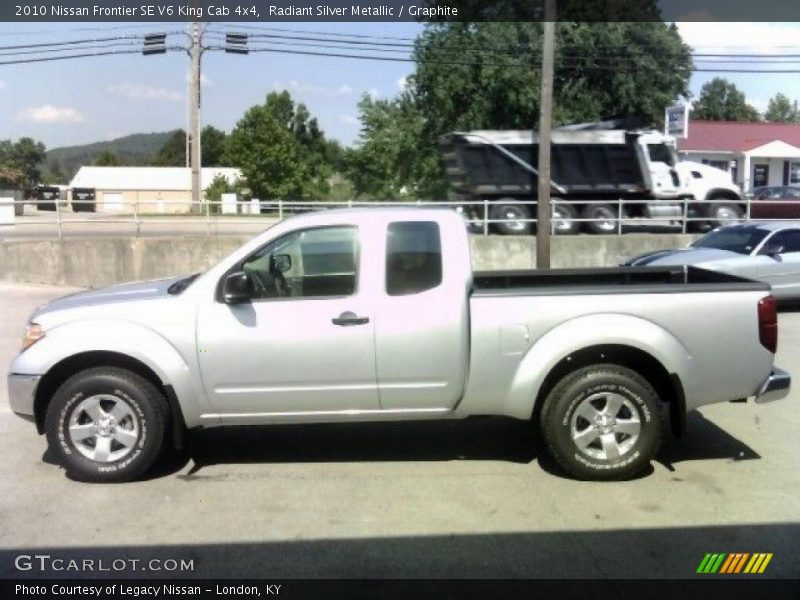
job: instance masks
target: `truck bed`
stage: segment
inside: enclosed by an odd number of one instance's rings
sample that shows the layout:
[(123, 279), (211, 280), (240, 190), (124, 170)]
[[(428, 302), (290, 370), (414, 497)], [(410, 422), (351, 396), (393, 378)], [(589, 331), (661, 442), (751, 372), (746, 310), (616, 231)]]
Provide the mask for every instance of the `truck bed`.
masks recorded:
[(473, 278), (473, 295), (484, 296), (534, 294), (538, 295), (632, 293), (724, 292), (735, 291), (769, 291), (769, 285), (733, 275), (711, 271), (692, 266), (669, 266), (665, 267), (618, 267), (575, 269), (523, 270), (474, 272)]

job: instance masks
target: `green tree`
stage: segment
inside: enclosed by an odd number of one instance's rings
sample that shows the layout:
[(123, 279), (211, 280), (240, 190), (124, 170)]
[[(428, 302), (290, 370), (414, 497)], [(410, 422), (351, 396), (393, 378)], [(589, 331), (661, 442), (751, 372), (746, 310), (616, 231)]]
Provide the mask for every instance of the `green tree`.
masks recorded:
[(404, 93), (393, 100), (375, 99), (365, 94), (359, 103), (359, 107), (362, 129), (360, 144), (347, 154), (347, 175), (353, 184), (357, 195), (368, 199), (386, 200), (417, 196), (419, 182), (424, 180), (426, 171), (435, 171), (438, 164), (438, 156), (421, 148), (426, 122), (414, 104), (409, 93)]
[(28, 137), (22, 137), (15, 144), (8, 140), (0, 141), (0, 170), (8, 175), (13, 173), (13, 178), (26, 194), (30, 194), (34, 186), (38, 184), (41, 180), (40, 164), (45, 160), (45, 147), (43, 143), (35, 141)]
[[(423, 197), (442, 197), (448, 189), (439, 157), (438, 138), (452, 130), (538, 128), (542, 34), (541, 22), (442, 22), (428, 25), (415, 42), (416, 67), (406, 90), (397, 101), (405, 124), (413, 124), (411, 133), (418, 137), (413, 156), (395, 155), (400, 162), (395, 165), (384, 160), (386, 178), (395, 178), (399, 172), (407, 177), (402, 186)], [(558, 22), (554, 87), (554, 122), (558, 124), (589, 121), (622, 114), (638, 116), (645, 125), (661, 126), (664, 108), (681, 96), (687, 96), (692, 66), (690, 50), (682, 41), (675, 27), (661, 22), (570, 22)], [(379, 128), (366, 126), (369, 114), (362, 109), (362, 132), (360, 149), (389, 145), (398, 135), (396, 127), (383, 133)], [(379, 193), (380, 189), (366, 190), (359, 184), (358, 190)], [(579, 10), (580, 2), (573, 7), (567, 4), (568, 9)]]
[(702, 86), (699, 98), (692, 108), (692, 117), (696, 119), (718, 121), (759, 121), (759, 112), (747, 102), (745, 94), (741, 91), (731, 82), (723, 78), (716, 77)]
[(797, 123), (799, 119), (798, 110), (796, 101), (793, 103), (787, 96), (782, 93), (777, 93), (774, 97), (769, 100), (767, 109), (764, 115), (765, 120), (770, 122)]
[(227, 163), (240, 168), (254, 196), (263, 199), (275, 199), (280, 198), (291, 200), (323, 197), (328, 191), (332, 170), (327, 160), (328, 145), (316, 119), (312, 118), (303, 104), (295, 104), (288, 92), (268, 94), (263, 104), (254, 106), (247, 110), (228, 137), (225, 156)]
[(94, 166), (119, 166), (121, 163), (116, 154), (109, 150), (105, 150), (97, 156), (94, 162)]
[[(224, 166), (224, 155), (226, 136), (224, 132), (211, 126), (206, 126), (201, 131), (201, 150), (203, 166)], [(157, 166), (186, 166), (186, 132), (182, 128), (172, 132), (172, 133), (155, 157), (154, 162)]]
[(154, 164), (158, 166), (186, 166), (186, 133), (182, 128), (173, 132), (158, 152), (154, 160)]
[(223, 174), (217, 174), (214, 178), (205, 191), (205, 200), (212, 203), (210, 207), (210, 212), (219, 214), (221, 205), (220, 204), (222, 194), (229, 193), (239, 193), (238, 186), (233, 184)]
[(225, 149), (226, 135), (224, 132), (209, 125), (203, 128), (201, 132), (201, 143), (202, 165), (211, 167), (224, 166), (223, 158)]
[(58, 159), (50, 159), (47, 163), (43, 176), (44, 181), (49, 184), (66, 184), (71, 178), (64, 170), (61, 163)]

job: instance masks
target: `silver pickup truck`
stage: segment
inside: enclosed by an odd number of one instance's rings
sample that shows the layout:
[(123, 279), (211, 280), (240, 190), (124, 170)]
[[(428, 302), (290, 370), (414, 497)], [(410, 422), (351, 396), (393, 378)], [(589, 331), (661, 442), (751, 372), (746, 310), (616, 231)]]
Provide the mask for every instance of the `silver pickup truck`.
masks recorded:
[(182, 444), (187, 429), (230, 425), (459, 418), (475, 415), (499, 415), (533, 421), (540, 429), (548, 451), (567, 473), (582, 479), (624, 479), (638, 474), (653, 458), (666, 431), (683, 434), (687, 412), (706, 404), (750, 397), (762, 402), (786, 397), (791, 377), (772, 366), (778, 337), (776, 307), (767, 285), (690, 267), (630, 268), (472, 273), (468, 237), (461, 217), (448, 210), (372, 209), (305, 214), (278, 223), (201, 275), (117, 286), (68, 296), (39, 307), (30, 318), (21, 352), (12, 363), (8, 386), (12, 410), (35, 423), (73, 477), (97, 482), (135, 479), (151, 466), (164, 446)]

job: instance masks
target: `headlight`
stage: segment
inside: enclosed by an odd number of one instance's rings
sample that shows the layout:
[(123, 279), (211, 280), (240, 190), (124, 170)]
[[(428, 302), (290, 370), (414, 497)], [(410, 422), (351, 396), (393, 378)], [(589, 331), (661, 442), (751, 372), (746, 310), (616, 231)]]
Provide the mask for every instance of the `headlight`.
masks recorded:
[(23, 350), (27, 349), (40, 339), (45, 336), (45, 331), (43, 327), (36, 323), (28, 323), (25, 330), (22, 345)]

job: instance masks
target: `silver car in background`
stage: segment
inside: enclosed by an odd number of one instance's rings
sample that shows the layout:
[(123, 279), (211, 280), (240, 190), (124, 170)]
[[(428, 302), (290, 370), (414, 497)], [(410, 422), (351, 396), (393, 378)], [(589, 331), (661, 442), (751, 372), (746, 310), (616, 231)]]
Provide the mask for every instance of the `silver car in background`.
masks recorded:
[(771, 285), (773, 295), (780, 301), (800, 301), (800, 222), (776, 221), (771, 222), (746, 223), (729, 225), (718, 228), (699, 238), (686, 248), (651, 252), (626, 260), (620, 266), (661, 266), (690, 265), (761, 281)]

